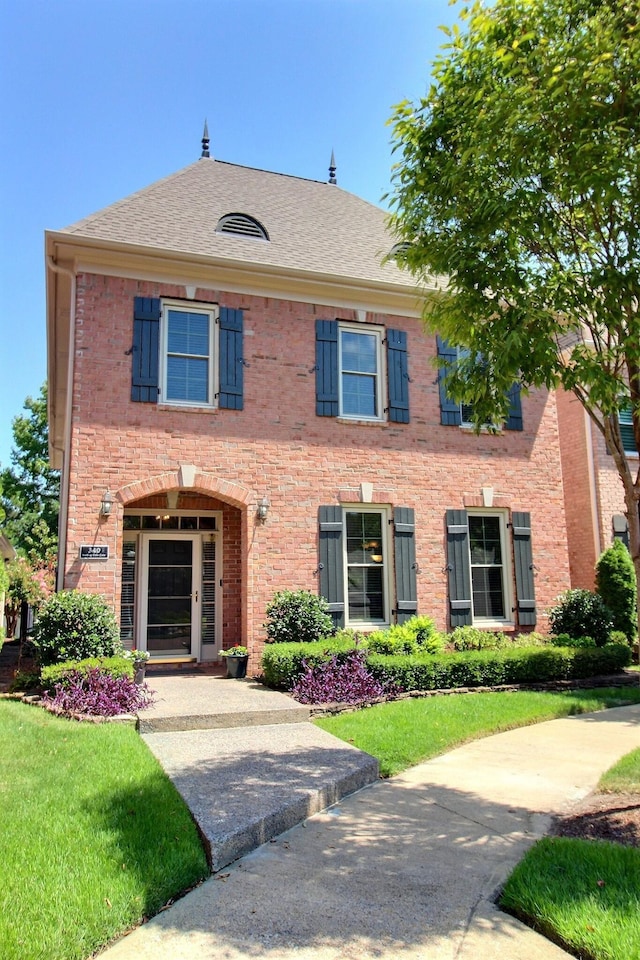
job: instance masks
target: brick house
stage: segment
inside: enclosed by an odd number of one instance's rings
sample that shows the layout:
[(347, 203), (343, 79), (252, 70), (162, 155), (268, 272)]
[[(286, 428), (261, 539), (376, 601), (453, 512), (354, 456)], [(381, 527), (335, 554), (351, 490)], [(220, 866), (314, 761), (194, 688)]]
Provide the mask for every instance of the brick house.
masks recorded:
[[(575, 588), (595, 589), (595, 565), (601, 553), (617, 538), (629, 545), (624, 489), (613, 458), (607, 451), (604, 438), (573, 393), (558, 390), (557, 401), (564, 483), (571, 586)], [(625, 451), (632, 463), (638, 459), (631, 420), (631, 412), (629, 407), (620, 412), (620, 425)]]
[(516, 630), (545, 629), (545, 607), (570, 583), (555, 396), (542, 391), (512, 395), (510, 418), (501, 434), (476, 436), (467, 425), (468, 411), (446, 395), (446, 370), (437, 371), (432, 361), (438, 352), (455, 363), (455, 348), (423, 333), (420, 294), (407, 274), (383, 257), (393, 249), (383, 211), (330, 183), (295, 178), (214, 160), (205, 151), (196, 163), (69, 227), (46, 234), (51, 454), (62, 473), (59, 586), (100, 592), (115, 606), (125, 644), (148, 649), (154, 659), (215, 661), (221, 648), (244, 642), (258, 663), (266, 605), (276, 590), (306, 588), (327, 596), (336, 624), (364, 629), (402, 621), (417, 611), (434, 617), (440, 629), (466, 623)]

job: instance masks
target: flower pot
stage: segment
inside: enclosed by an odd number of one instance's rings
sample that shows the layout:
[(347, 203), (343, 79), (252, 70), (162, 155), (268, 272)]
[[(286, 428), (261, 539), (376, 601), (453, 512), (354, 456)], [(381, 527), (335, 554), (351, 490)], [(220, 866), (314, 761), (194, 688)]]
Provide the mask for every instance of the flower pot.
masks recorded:
[(139, 685), (143, 683), (145, 679), (145, 674), (146, 662), (138, 662), (134, 664), (134, 682)]
[(241, 679), (246, 677), (248, 659), (248, 655), (243, 655), (239, 656), (226, 656), (227, 678)]

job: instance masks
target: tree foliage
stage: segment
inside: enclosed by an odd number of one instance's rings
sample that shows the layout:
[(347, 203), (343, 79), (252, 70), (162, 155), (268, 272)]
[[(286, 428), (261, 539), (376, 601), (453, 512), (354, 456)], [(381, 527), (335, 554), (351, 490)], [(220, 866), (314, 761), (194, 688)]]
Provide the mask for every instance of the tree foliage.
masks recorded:
[(497, 0), (489, 9), (477, 1), (461, 10), (462, 29), (455, 25), (435, 65), (432, 85), (423, 100), (397, 105), (392, 119), (398, 164), (394, 167), (391, 224), (404, 246), (401, 259), (419, 280), (441, 276), (439, 293), (428, 299), (424, 317), (429, 327), (470, 352), (446, 384), (454, 399), (472, 403), (477, 428), (506, 416), (508, 387), (517, 379), (524, 388), (561, 386), (575, 394), (605, 437), (623, 483), (634, 563), (640, 572), (640, 471), (625, 455), (617, 414), (622, 404), (631, 407), (636, 447), (640, 449), (640, 79), (640, 3), (623, 0)]
[(11, 455), (11, 465), (0, 472), (0, 503), (4, 514), (3, 527), (8, 538), (16, 549), (36, 564), (50, 564), (57, 550), (57, 525), (59, 505), (59, 472), (50, 468), (48, 453), (47, 390), (46, 383), (37, 398), (27, 397), (24, 404), (26, 415), (16, 416), (13, 421), (14, 446)]

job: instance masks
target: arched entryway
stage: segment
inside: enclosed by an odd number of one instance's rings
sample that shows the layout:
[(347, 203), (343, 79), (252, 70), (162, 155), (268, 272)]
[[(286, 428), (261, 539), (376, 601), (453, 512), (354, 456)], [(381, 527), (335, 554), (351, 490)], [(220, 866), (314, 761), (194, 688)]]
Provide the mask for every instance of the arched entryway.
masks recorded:
[(124, 506), (122, 524), (120, 624), (124, 646), (145, 650), (155, 662), (197, 661), (210, 662), (218, 660), (220, 649), (242, 641), (242, 576), (241, 563), (242, 511), (239, 506), (198, 490), (180, 490), (172, 489), (132, 499), (121, 496)]

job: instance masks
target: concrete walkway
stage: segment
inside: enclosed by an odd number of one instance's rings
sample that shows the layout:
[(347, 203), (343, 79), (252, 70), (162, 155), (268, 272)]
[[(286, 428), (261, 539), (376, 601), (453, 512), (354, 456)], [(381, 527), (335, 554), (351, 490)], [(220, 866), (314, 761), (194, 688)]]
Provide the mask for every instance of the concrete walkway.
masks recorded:
[[(591, 791), (602, 772), (626, 752), (640, 745), (640, 705), (545, 723), (477, 741), (385, 781), (377, 781), (239, 859), (164, 912), (105, 951), (104, 960), (234, 960), (251, 957), (273, 960), (466, 960), (566, 960), (566, 953), (494, 907), (497, 889), (532, 842), (547, 831), (552, 813), (561, 812)], [(287, 787), (292, 744), (310, 724), (287, 723), (275, 734), (274, 725), (229, 731), (226, 760), (217, 739), (207, 743), (208, 758), (202, 771), (195, 739), (203, 733), (175, 733), (170, 761), (163, 733), (144, 736), (184, 795), (190, 770), (202, 798), (219, 795), (220, 806), (242, 811), (244, 792), (259, 798), (263, 781), (267, 792), (280, 780)], [(310, 749), (300, 740), (300, 754), (321, 752), (325, 773), (346, 746), (326, 735)], [(247, 738), (253, 738), (252, 776), (246, 781)], [(236, 781), (219, 779), (226, 765), (237, 773)], [(232, 751), (233, 743), (244, 759), (238, 765)], [(217, 729), (203, 738), (225, 736)]]

